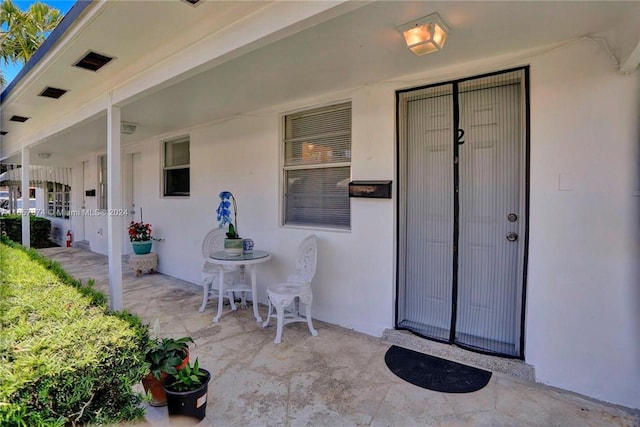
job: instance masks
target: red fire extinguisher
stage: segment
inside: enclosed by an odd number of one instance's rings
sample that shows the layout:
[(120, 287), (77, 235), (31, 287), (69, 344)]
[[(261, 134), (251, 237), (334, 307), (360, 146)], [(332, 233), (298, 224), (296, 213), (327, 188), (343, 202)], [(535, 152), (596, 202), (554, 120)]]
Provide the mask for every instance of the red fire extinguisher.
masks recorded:
[(66, 234), (66, 247), (71, 247), (72, 245), (72, 234), (71, 230), (68, 230)]

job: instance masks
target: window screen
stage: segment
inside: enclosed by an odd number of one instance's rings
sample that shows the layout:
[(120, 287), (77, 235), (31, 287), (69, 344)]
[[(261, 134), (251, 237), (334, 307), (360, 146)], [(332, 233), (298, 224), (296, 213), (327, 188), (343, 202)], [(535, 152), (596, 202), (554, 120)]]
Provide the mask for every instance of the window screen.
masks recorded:
[(189, 196), (190, 192), (190, 141), (188, 137), (181, 138), (164, 142), (164, 165), (163, 170), (164, 196)]
[(351, 104), (347, 103), (326, 108), (316, 109), (285, 116), (284, 163), (284, 223), (291, 225), (313, 225), (349, 229), (350, 225), (350, 202), (348, 194), (348, 184), (350, 179), (351, 143)]

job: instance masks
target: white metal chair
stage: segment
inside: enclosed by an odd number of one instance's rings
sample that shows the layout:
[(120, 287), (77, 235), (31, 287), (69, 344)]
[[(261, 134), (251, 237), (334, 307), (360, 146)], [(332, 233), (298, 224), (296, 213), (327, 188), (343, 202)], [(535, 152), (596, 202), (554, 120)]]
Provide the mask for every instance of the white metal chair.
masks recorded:
[[(224, 250), (224, 241), (227, 229), (222, 228), (214, 229), (208, 232), (205, 237), (202, 244), (202, 255), (205, 261), (201, 273), (201, 284), (203, 287), (203, 300), (198, 312), (203, 312), (210, 297), (218, 294), (218, 290), (219, 266), (208, 262), (208, 258), (211, 253)], [(225, 287), (229, 287), (233, 285), (234, 280), (233, 275), (226, 273), (234, 271), (236, 268), (232, 266), (224, 266), (225, 272)], [(233, 306), (234, 300), (233, 292), (229, 292), (228, 297)]]
[[(317, 259), (317, 239), (316, 235), (310, 235), (303, 240), (298, 248), (294, 273), (288, 275), (287, 282), (267, 287), (269, 304), (267, 317), (262, 327), (267, 327), (271, 317), (277, 318), (275, 345), (281, 342), (283, 326), (293, 322), (306, 322), (312, 336), (317, 336), (317, 331), (312, 327), (311, 308), (313, 297), (311, 286), (311, 282), (315, 274)], [(299, 301), (306, 306), (305, 315), (301, 316), (299, 312)], [(294, 303), (294, 311), (285, 310)], [(272, 314), (275, 306), (276, 313)]]

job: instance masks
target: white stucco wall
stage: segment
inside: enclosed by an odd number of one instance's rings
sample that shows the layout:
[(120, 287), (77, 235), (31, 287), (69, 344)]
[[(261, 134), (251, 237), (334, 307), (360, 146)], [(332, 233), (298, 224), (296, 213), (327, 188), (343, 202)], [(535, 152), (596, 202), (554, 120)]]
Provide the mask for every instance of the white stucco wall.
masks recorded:
[(535, 366), (538, 381), (635, 408), (640, 407), (640, 280), (637, 267), (640, 256), (638, 230), (640, 196), (639, 173), (639, 72), (626, 76), (615, 72), (615, 67), (597, 44), (585, 40), (534, 59), (531, 64), (532, 99), (531, 104), (531, 195), (530, 240), (526, 343), (527, 361)]
[[(99, 210), (99, 189), (98, 180), (99, 174), (98, 157), (106, 155), (104, 151), (84, 154), (73, 162), (73, 176), (71, 190), (71, 211), (70, 222), (73, 233), (73, 242), (84, 240), (89, 242), (91, 251), (102, 254), (107, 255), (108, 243), (107, 211)], [(133, 215), (120, 217), (125, 225), (132, 220)], [(95, 190), (95, 196), (85, 196), (85, 190)], [(129, 243), (124, 247), (123, 253), (131, 253), (131, 247)], [(86, 170), (83, 174), (83, 166)]]
[[(239, 233), (254, 240), (257, 247), (273, 252), (273, 260), (259, 268), (258, 300), (265, 302), (267, 286), (287, 277), (298, 242), (311, 231), (319, 236), (319, 264), (314, 284), (314, 318), (377, 336), (394, 325), (395, 287), (395, 186), (393, 200), (352, 199), (352, 227), (351, 232), (281, 227), (280, 222), (280, 113), (351, 99), (353, 110), (352, 179), (393, 179), (395, 185), (395, 90), (430, 82), (443, 81), (526, 64), (531, 64), (531, 184), (530, 241), (526, 317), (526, 361), (535, 366), (538, 381), (637, 409), (640, 405), (640, 293), (638, 213), (640, 184), (638, 144), (639, 72), (627, 77), (618, 73), (600, 44), (584, 40), (541, 54), (508, 61), (503, 58), (434, 71), (343, 92), (299, 100), (272, 109), (145, 140), (125, 148), (125, 155), (141, 152), (144, 220), (154, 225), (154, 235), (165, 240), (155, 243), (160, 271), (196, 284), (202, 263), (200, 247), (204, 234), (217, 225), (215, 215), (220, 190), (231, 190), (238, 200)], [(161, 198), (161, 140), (186, 134), (191, 137), (191, 196), (187, 198)], [(85, 232), (93, 250), (106, 253), (106, 239), (97, 233), (104, 218), (92, 218)], [(203, 315), (213, 315), (210, 307)]]
[[(215, 211), (219, 202), (218, 193), (223, 190), (230, 190), (237, 198), (239, 231), (243, 237), (251, 237), (259, 248), (272, 252), (273, 260), (260, 267), (259, 301), (266, 302), (266, 286), (284, 280), (292, 268), (297, 245), (309, 233), (318, 234), (320, 255), (314, 285), (314, 317), (373, 335), (381, 335), (383, 330), (393, 326), (394, 262), (394, 200), (352, 200), (352, 228), (350, 232), (330, 230), (281, 227), (280, 222), (280, 128), (279, 109), (229, 120), (216, 125), (204, 126), (146, 141), (127, 150), (141, 152), (144, 172), (144, 193), (142, 202), (146, 221), (154, 224), (154, 235), (165, 240), (154, 245), (160, 260), (159, 271), (196, 283), (199, 279), (202, 262), (200, 247), (204, 235), (217, 224)], [(392, 89), (357, 90), (339, 100), (351, 99), (353, 108), (352, 179), (394, 179), (394, 93)], [(191, 142), (191, 197), (178, 199), (160, 197), (161, 140), (189, 133)], [(287, 110), (336, 101), (335, 97), (324, 97), (283, 107)], [(367, 123), (369, 114), (381, 114), (386, 119), (376, 124)]]

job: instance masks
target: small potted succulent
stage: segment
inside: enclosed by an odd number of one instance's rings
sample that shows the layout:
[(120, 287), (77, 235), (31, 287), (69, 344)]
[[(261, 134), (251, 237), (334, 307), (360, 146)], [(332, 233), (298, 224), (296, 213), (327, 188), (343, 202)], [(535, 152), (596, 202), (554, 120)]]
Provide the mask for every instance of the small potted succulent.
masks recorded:
[(166, 406), (166, 397), (162, 387), (162, 382), (167, 376), (176, 374), (180, 370), (188, 364), (189, 356), (188, 344), (193, 342), (192, 337), (183, 337), (181, 338), (164, 338), (152, 340), (146, 354), (146, 360), (150, 365), (150, 372), (143, 378), (142, 382), (146, 392), (151, 396), (150, 404), (153, 406)]
[(167, 403), (168, 413), (170, 417), (185, 417), (194, 418), (201, 421), (206, 415), (206, 411), (208, 384), (211, 378), (210, 372), (200, 367), (197, 357), (193, 365), (189, 363), (182, 369), (164, 379), (162, 386), (167, 398)]

